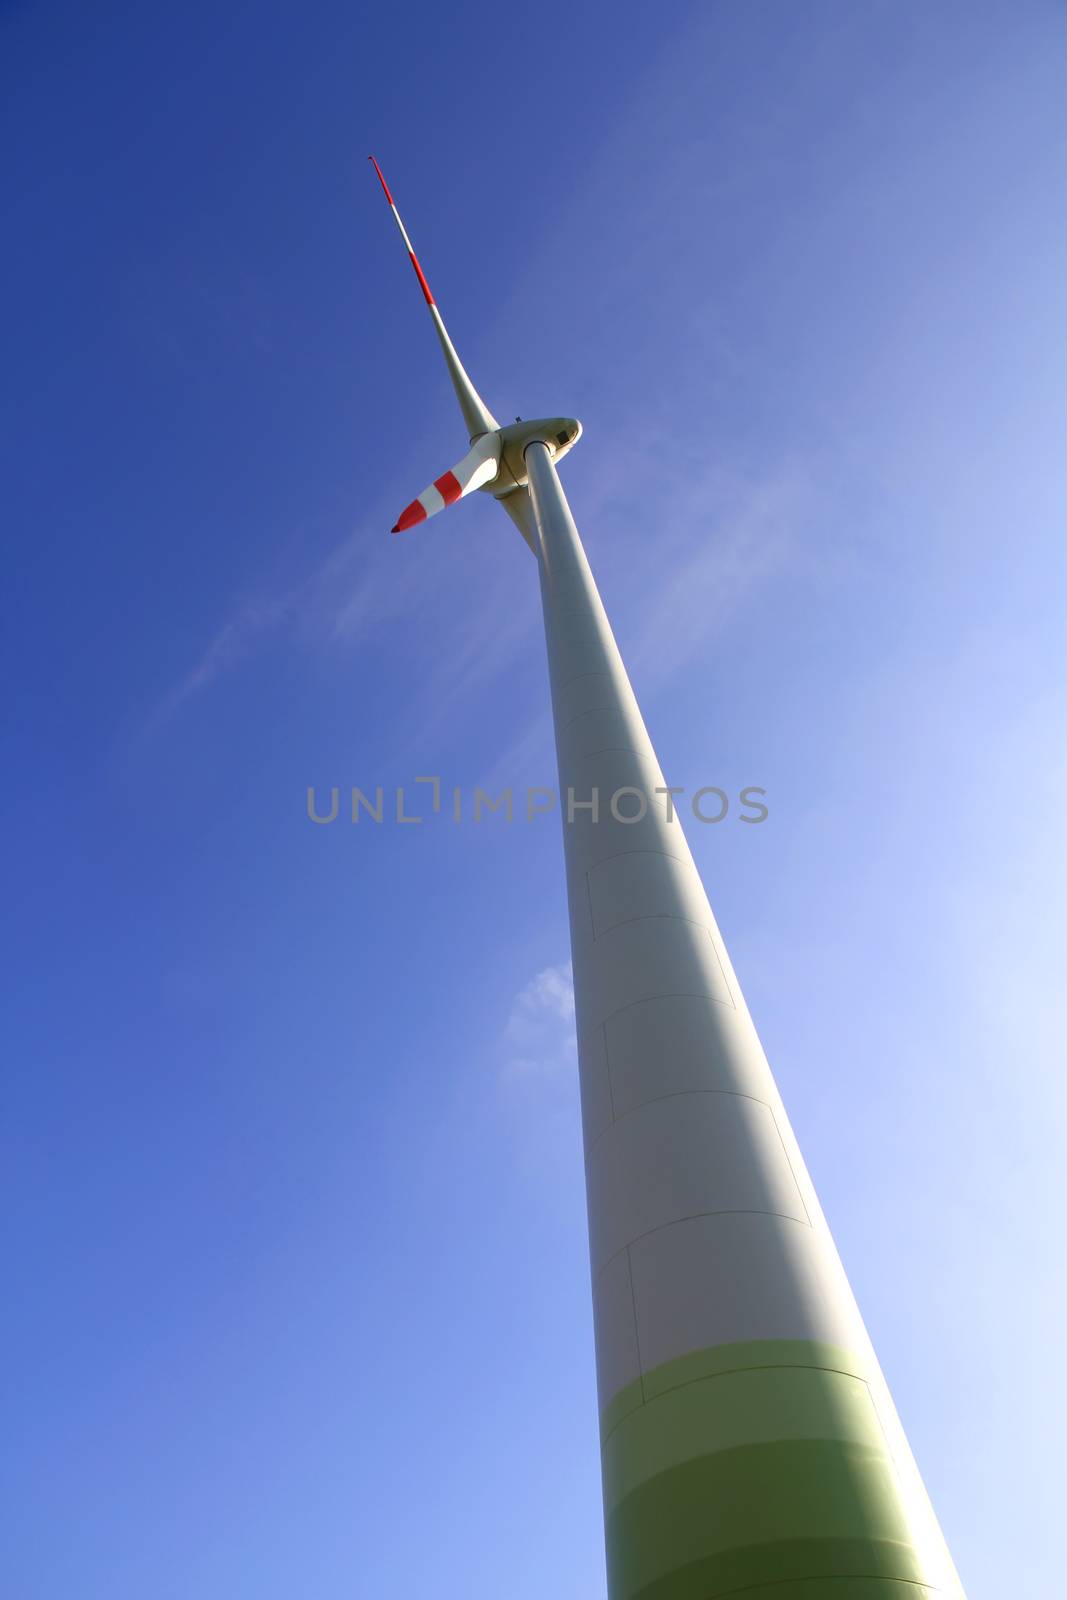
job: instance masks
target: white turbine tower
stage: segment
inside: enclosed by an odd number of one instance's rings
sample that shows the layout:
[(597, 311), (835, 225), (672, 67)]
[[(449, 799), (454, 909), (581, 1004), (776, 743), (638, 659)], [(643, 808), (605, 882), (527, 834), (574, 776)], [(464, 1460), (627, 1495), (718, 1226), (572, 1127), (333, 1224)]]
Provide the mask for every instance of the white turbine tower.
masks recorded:
[(410, 528), (476, 488), (497, 497), (536, 556), (540, 581), (558, 762), (571, 934), (583, 1120), (610, 1600), (920, 1600), (963, 1595), (682, 831), (555, 468), (582, 433), (575, 419), (557, 417), (499, 427), (459, 361), (382, 174), (374, 163), (431, 313), (470, 436), (470, 451), (406, 508), (393, 531)]

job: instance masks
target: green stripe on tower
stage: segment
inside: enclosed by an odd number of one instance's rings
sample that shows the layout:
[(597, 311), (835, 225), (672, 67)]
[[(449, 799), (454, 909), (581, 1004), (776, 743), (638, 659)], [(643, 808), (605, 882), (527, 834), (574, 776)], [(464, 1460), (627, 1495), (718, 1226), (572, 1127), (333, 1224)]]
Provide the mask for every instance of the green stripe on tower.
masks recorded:
[(799, 1341), (757, 1341), (700, 1351), (658, 1367), (615, 1397), (604, 1413), (603, 1468), (610, 1600), (718, 1600), (734, 1594), (756, 1600), (767, 1587), (768, 1600), (871, 1599), (936, 1594), (911, 1543), (901, 1487), (858, 1359), (835, 1347)]

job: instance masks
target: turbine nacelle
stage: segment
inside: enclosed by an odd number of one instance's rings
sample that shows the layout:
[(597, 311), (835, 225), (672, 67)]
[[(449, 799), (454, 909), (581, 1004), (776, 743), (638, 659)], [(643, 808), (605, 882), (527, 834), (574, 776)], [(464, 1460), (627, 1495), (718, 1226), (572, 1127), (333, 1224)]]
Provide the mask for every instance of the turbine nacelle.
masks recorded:
[(527, 421), (518, 418), (515, 423), (499, 429), (496, 436), (499, 440), (499, 469), (496, 479), (481, 486), (496, 497), (509, 493), (515, 488), (524, 486), (527, 482), (525, 452), (530, 443), (543, 442), (557, 460), (567, 453), (578, 441), (582, 433), (582, 425), (577, 419), (565, 417), (551, 417)]

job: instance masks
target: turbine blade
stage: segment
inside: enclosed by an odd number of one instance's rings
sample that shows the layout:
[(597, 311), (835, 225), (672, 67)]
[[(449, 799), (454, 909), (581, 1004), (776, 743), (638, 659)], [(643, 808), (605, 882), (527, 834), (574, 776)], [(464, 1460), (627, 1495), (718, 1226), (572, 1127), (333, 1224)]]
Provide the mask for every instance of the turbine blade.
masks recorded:
[(375, 158), (370, 158), (401, 235), (435, 326), (456, 395), (472, 441), (480, 435), (497, 429), (499, 425), (474, 387), (455, 350), (383, 174)]
[(497, 433), (480, 436), (466, 457), (453, 468), (439, 477), (404, 509), (391, 531), (395, 533), (402, 532), (434, 515), (496, 477), (499, 467), (500, 442)]

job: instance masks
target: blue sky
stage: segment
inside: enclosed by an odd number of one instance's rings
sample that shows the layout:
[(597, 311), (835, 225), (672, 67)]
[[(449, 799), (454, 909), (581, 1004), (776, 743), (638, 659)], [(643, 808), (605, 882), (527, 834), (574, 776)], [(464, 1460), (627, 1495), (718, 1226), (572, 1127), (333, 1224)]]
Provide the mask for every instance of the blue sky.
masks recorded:
[(0, 116), (6, 160), (4, 476), (8, 562), (7, 1007), (3, 1136), (6, 1591), (20, 1600), (261, 1600), (396, 1595), (604, 1600), (592, 1345), (559, 822), (313, 827), (306, 787), (554, 782), (535, 567), (504, 516), (480, 495), (403, 540), (386, 533), (407, 500), (463, 453), (463, 429), (415, 286), (365, 156), (380, 157), (464, 360), (497, 415), (577, 414), (587, 430), (564, 472), (569, 495), (670, 782), (768, 789), (767, 823), (690, 828), (691, 843), (970, 1597), (1054, 1596), (1061, 1449), (1065, 694), (1063, 664), (1067, 9), (1047, 2), (630, 5), (545, 14), (278, 4), (175, 7), (12, 5), (0, 13)]

